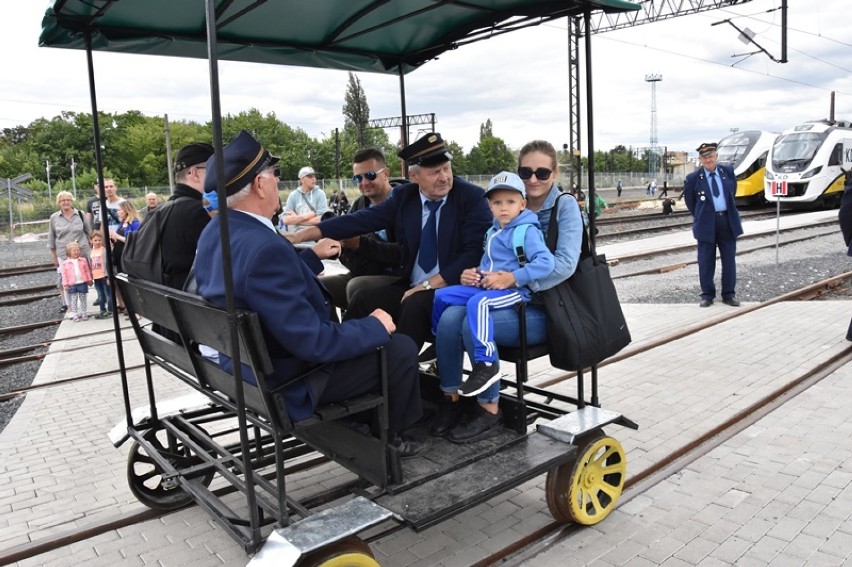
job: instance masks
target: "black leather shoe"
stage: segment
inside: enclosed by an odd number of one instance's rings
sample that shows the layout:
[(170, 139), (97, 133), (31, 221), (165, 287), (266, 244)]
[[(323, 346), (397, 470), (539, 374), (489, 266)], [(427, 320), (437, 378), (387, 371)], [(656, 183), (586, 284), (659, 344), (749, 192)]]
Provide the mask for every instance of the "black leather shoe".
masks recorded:
[(432, 420), (430, 430), (431, 435), (437, 437), (444, 437), (451, 431), (458, 421), (461, 405), (459, 401), (453, 402), (449, 396), (443, 396), (438, 405), (436, 414)]
[(397, 436), (388, 445), (399, 454), (400, 458), (410, 458), (418, 456), (425, 452), (429, 447), (430, 445), (428, 441), (420, 441), (409, 438), (408, 439)]
[(481, 440), (496, 434), (502, 429), (503, 416), (500, 410), (495, 414), (490, 413), (481, 406), (477, 405), (475, 410), (472, 411), (470, 416), (454, 427), (450, 432), (448, 438), (451, 442), (460, 444), (469, 443)]
[(699, 306), (703, 308), (708, 307), (709, 307), (713, 304), (713, 300), (709, 300), (705, 299), (699, 303)]
[(733, 297), (729, 298), (723, 298), (722, 302), (727, 305), (735, 307), (737, 307), (741, 305), (741, 303)]

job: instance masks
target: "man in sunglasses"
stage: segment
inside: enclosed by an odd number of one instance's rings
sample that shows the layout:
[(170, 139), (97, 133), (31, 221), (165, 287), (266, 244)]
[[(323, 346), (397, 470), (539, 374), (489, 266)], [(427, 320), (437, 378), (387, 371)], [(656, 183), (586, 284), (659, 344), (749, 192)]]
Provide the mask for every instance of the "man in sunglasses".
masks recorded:
[[(392, 283), (399, 279), (401, 268), (401, 250), (391, 229), (382, 229), (377, 231), (341, 240), (340, 262), (349, 269), (348, 273), (322, 277), (321, 280), (332, 296), (334, 305), (344, 310), (348, 307), (349, 299), (362, 287), (375, 287)], [(392, 189), (383, 152), (375, 148), (366, 148), (357, 151), (353, 157), (353, 183), (359, 188), (361, 195), (352, 205), (350, 213), (378, 205), (387, 199)]]
[(413, 338), (419, 349), (427, 340), (432, 341), (431, 314), (435, 289), (460, 283), (460, 275), (464, 269), (478, 265), (483, 252), (483, 235), (491, 224), (492, 217), (482, 188), (453, 176), (451, 164), (452, 157), (439, 133), (429, 133), (401, 150), (397, 156), (407, 161), (412, 182), (394, 188), (387, 199), (378, 205), (350, 214), (323, 221), (318, 225), (288, 236), (294, 243), (317, 239), (323, 236), (339, 240), (383, 229), (392, 230), (401, 248), (401, 278), (388, 285), (361, 289), (352, 296), (345, 318), (358, 318), (369, 314), (373, 309), (380, 308), (391, 314), (396, 322), (398, 331)]
[(284, 214), (281, 219), (287, 230), (300, 230), (307, 226), (316, 225), (329, 211), (326, 194), (316, 184), (316, 174), (312, 167), (307, 166), (301, 168), (298, 173), (299, 187), (291, 192), (284, 207)]

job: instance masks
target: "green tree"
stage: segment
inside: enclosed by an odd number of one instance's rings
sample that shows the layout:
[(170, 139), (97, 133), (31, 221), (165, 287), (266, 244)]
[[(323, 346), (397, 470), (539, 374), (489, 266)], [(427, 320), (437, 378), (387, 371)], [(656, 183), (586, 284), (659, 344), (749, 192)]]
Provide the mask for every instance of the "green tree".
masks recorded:
[(366, 147), (368, 143), (366, 132), (370, 115), (369, 107), (365, 93), (357, 76), (353, 73), (349, 72), (348, 77), (348, 81), (342, 110), (345, 118), (344, 129), (349, 135), (353, 137), (358, 147)]
[(515, 167), (515, 157), (505, 142), (500, 138), (493, 135), (493, 127), (490, 119), (480, 126), (480, 139), (478, 144), (472, 148), (470, 153), (467, 157), (469, 174), (481, 174), (492, 175), (504, 170), (513, 171)]

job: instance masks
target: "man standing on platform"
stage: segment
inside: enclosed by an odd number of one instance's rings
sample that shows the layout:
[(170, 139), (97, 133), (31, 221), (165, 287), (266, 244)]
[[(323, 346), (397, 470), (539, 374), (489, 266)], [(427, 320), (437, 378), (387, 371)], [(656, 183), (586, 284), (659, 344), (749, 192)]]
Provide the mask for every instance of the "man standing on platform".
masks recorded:
[(392, 230), (401, 248), (402, 258), (402, 278), (389, 285), (362, 289), (353, 296), (346, 314), (347, 319), (364, 317), (378, 307), (394, 316), (398, 332), (410, 336), (420, 348), (431, 336), (431, 314), (435, 289), (459, 283), (462, 270), (478, 265), (483, 252), (483, 236), (491, 224), (492, 217), (482, 188), (453, 176), (450, 155), (440, 133), (429, 133), (400, 151), (397, 156), (407, 161), (412, 182), (394, 188), (387, 199), (378, 205), (353, 213), (323, 221), (319, 225), (286, 236), (296, 243), (327, 237), (339, 240), (384, 229)]
[(693, 217), (693, 234), (696, 239), (701, 296), (700, 307), (710, 307), (717, 295), (714, 282), (717, 246), (721, 257), (722, 269), (722, 302), (731, 306), (739, 306), (740, 302), (736, 298), (736, 239), (743, 231), (738, 211), (735, 204), (736, 177), (731, 166), (717, 164), (717, 143), (702, 143), (697, 150), (702, 167), (685, 178), (683, 195), (686, 205)]

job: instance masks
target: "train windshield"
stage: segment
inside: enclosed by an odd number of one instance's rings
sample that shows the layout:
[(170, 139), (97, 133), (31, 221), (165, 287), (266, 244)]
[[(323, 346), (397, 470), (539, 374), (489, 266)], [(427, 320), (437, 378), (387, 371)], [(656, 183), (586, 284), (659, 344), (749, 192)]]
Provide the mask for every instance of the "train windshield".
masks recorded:
[(825, 137), (825, 133), (805, 132), (795, 132), (780, 136), (773, 147), (772, 158), (772, 163), (774, 168), (782, 167), (789, 164), (803, 166), (811, 161), (820, 147)]
[(728, 164), (735, 169), (740, 165), (750, 151), (755, 145), (760, 136), (760, 131), (750, 132), (735, 133), (726, 137), (720, 141), (717, 149), (718, 157), (718, 162)]

